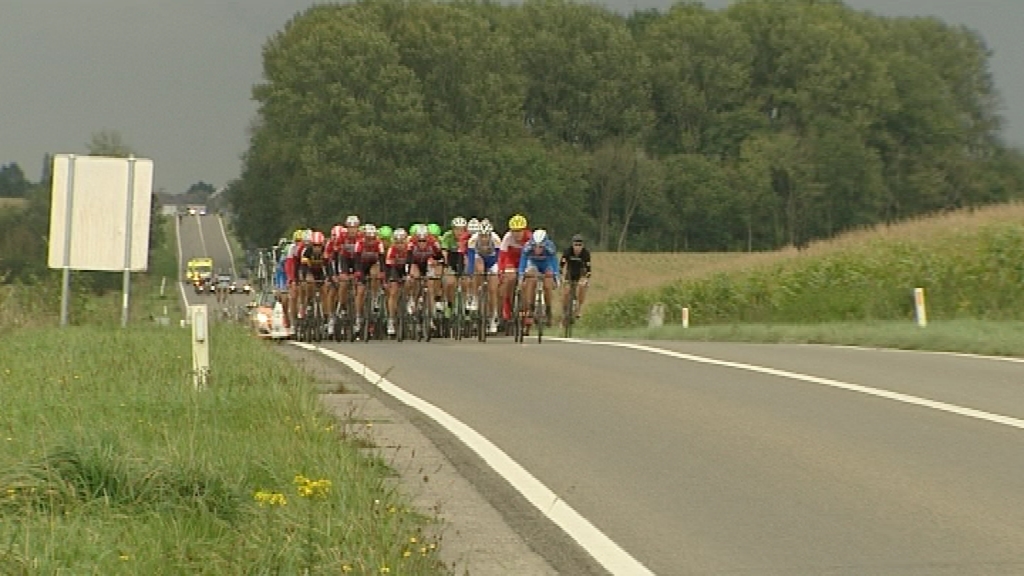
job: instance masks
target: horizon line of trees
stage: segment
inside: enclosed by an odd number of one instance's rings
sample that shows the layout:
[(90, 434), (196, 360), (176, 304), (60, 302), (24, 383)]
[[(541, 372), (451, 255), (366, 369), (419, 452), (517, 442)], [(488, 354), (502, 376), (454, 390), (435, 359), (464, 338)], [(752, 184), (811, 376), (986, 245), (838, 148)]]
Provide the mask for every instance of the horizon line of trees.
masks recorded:
[[(14, 206), (0, 206), (0, 284), (17, 282), (34, 283), (46, 278), (51, 272), (48, 266), (48, 237), (50, 226), (50, 209), (52, 189), (52, 155), (48, 153), (44, 155), (39, 182), (33, 182), (27, 179), (19, 165), (14, 161), (0, 167), (0, 198), (17, 198), (25, 200), (22, 204)], [(101, 130), (92, 134), (90, 140), (86, 145), (87, 155), (120, 157), (125, 158), (132, 154), (139, 156), (123, 139), (117, 130)], [(121, 289), (121, 273), (93, 271), (73, 271), (78, 288), (100, 294), (110, 290)], [(160, 207), (156, 190), (154, 191), (151, 212), (151, 225), (149, 237), (150, 254), (168, 240), (161, 224)]]
[(240, 177), (229, 184), (228, 197), (237, 216), (235, 227), (247, 244), (268, 245), (288, 229), (304, 226), (328, 227), (350, 212), (389, 225), (475, 215), (500, 220), (518, 211), (562, 238), (579, 231), (604, 250), (770, 250), (933, 212), (1001, 202), (1020, 197), (1024, 183), (1024, 158), (1001, 140), (1000, 102), (989, 68), (990, 51), (976, 32), (931, 18), (883, 18), (831, 0), (746, 0), (717, 12), (692, 3), (622, 15), (594, 5), (555, 0), (531, 0), (514, 5), (470, 1), (368, 0), (346, 5), (318, 5), (298, 14), (263, 45), (263, 81), (252, 89), (258, 107)]

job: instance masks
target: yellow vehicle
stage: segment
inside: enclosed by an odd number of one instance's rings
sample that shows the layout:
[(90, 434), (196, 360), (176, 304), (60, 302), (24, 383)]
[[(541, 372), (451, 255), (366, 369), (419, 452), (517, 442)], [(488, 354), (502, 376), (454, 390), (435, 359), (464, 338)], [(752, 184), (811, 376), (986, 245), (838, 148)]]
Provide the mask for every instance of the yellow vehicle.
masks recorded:
[(187, 266), (186, 279), (193, 284), (203, 281), (207, 281), (212, 278), (213, 270), (213, 260), (210, 258), (196, 258), (188, 261)]

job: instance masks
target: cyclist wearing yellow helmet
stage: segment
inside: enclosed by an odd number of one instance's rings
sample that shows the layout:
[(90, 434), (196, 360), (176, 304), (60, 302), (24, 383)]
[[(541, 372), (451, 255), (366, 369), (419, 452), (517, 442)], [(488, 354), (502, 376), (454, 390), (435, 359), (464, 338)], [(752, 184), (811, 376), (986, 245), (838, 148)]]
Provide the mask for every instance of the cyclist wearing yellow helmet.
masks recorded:
[(527, 229), (528, 223), (526, 217), (520, 214), (516, 214), (509, 219), (508, 224), (509, 231), (505, 234), (500, 246), (498, 268), (501, 277), (502, 295), (504, 303), (503, 308), (503, 317), (509, 321), (511, 314), (511, 301), (517, 278), (517, 274), (523, 246), (531, 239), (531, 232)]
[(295, 325), (295, 314), (298, 307), (291, 304), (299, 302), (299, 287), (298, 280), (299, 262), (304, 246), (304, 238), (306, 230), (303, 228), (295, 230), (292, 235), (293, 241), (289, 248), (285, 263), (285, 270), (288, 286), (288, 296), (287, 301), (284, 305), (285, 309), (285, 315), (288, 326), (291, 327)]

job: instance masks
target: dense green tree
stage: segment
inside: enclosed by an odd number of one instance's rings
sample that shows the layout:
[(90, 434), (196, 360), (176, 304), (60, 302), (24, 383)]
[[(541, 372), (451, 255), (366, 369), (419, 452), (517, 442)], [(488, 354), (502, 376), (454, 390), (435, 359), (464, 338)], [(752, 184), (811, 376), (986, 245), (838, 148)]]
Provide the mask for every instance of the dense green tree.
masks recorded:
[(646, 10), (623, 16), (594, 5), (561, 0), (530, 0), (517, 6), (474, 1), (366, 0), (357, 4), (316, 6), (297, 15), (264, 46), (264, 81), (253, 89), (258, 107), (240, 177), (229, 185), (227, 196), (237, 214), (237, 227), (247, 242), (266, 244), (296, 226), (328, 227), (350, 213), (391, 225), (476, 215), (502, 220), (519, 211), (563, 240), (573, 232), (586, 233), (602, 249), (764, 250), (804, 244), (854, 228), (933, 212), (1019, 198), (1024, 184), (1024, 160), (1000, 138), (999, 100), (988, 66), (990, 51), (976, 32), (928, 18), (889, 19), (853, 10), (835, 0), (745, 0), (717, 12), (694, 2), (681, 2), (665, 12)]
[(32, 185), (26, 178), (20, 166), (13, 162), (0, 167), (0, 198), (23, 198), (28, 192)]

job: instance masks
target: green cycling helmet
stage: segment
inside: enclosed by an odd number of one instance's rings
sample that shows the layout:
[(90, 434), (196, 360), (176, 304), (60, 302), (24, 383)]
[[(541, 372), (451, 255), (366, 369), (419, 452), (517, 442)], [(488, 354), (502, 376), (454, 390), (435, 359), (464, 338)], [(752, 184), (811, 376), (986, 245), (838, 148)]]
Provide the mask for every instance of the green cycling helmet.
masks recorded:
[(441, 236), (442, 232), (441, 228), (437, 223), (432, 223), (428, 225), (428, 230), (431, 235), (437, 237)]
[(378, 236), (383, 240), (390, 240), (393, 234), (393, 229), (389, 226), (385, 225), (378, 228)]

